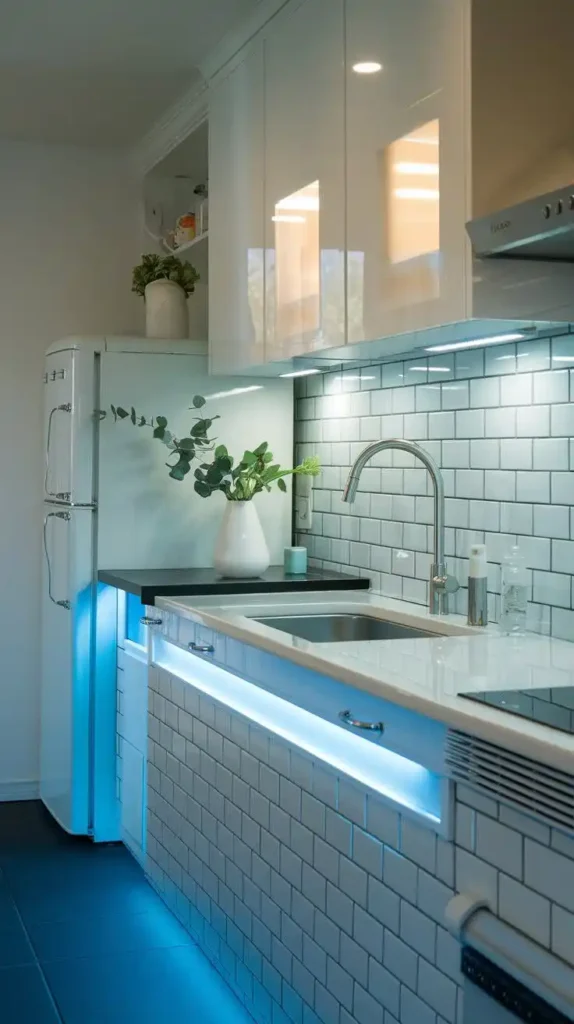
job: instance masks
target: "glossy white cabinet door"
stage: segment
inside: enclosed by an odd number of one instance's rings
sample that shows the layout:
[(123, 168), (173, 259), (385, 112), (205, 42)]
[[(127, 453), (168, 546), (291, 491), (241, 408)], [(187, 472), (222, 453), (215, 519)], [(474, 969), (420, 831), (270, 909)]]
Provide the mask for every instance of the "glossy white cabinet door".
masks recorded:
[(264, 363), (264, 280), (263, 177), (264, 87), (263, 42), (261, 38), (245, 49), (238, 64), (223, 78), (210, 87), (209, 104), (209, 181), (210, 203), (209, 244), (209, 335), (210, 373), (238, 372)]
[(265, 34), (265, 237), (266, 259), (266, 361), (279, 360), (345, 343), (344, 247), (345, 243), (344, 112), (344, 21), (343, 0), (306, 0), (289, 5), (273, 20)]
[[(464, 231), (466, 209), (464, 28), (465, 4), (455, 0), (346, 0), (347, 197), (348, 342), (367, 341), (461, 319), (465, 315), (467, 246)], [(382, 66), (372, 73), (359, 73), (355, 65), (370, 61)]]

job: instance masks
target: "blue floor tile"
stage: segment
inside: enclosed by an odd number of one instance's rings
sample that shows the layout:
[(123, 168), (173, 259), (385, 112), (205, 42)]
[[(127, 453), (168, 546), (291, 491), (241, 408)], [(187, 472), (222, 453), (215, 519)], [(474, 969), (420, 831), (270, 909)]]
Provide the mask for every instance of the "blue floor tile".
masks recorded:
[(60, 1024), (61, 1019), (55, 1010), (53, 1002), (38, 967), (31, 965), (0, 969), (0, 1019), (3, 1024)]
[[(3, 928), (0, 924), (0, 968), (34, 963), (36, 959), (25, 932), (18, 922), (7, 928)], [(0, 1004), (0, 1021), (2, 1021)]]
[(90, 960), (58, 961), (43, 965), (47, 980), (65, 1024), (158, 1024), (162, 1022), (209, 1024), (253, 1024), (252, 1020), (217, 973), (194, 945)]
[(140, 950), (165, 948), (193, 944), (190, 936), (163, 904), (145, 913), (127, 916), (115, 913), (100, 917), (78, 918), (66, 921), (43, 923), (33, 922), (28, 924), (28, 933), (35, 953), (41, 963), (62, 959), (103, 957)]

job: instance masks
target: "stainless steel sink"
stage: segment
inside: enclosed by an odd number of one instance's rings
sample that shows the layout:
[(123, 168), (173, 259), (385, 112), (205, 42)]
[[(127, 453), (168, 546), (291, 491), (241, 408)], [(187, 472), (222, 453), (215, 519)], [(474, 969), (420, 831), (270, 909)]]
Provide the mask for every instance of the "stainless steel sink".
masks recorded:
[(323, 643), (436, 637), (437, 633), (429, 632), (408, 626), (362, 614), (342, 614), (333, 614), (270, 616), (254, 619), (259, 623), (315, 643)]

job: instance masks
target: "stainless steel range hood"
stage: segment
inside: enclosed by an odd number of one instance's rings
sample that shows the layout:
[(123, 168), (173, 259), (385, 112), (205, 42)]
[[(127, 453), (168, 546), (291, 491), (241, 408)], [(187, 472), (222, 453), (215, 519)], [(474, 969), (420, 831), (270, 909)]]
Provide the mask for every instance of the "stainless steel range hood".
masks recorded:
[(475, 255), (481, 257), (497, 257), (574, 262), (574, 183), (564, 188), (548, 193), (467, 223), (466, 227), (474, 248)]

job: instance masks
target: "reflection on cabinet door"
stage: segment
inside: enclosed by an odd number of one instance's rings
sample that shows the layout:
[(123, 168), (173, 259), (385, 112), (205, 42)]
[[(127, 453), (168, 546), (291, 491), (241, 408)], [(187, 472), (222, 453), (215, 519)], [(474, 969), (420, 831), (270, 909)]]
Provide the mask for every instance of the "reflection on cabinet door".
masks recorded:
[(460, 319), (464, 315), (466, 242), (463, 228), (466, 210), (465, 177), (463, 4), (450, 0), (347, 0), (346, 4), (348, 341), (353, 342), (376, 339)]
[(265, 43), (265, 237), (266, 259), (266, 361), (277, 360), (345, 344), (344, 235), (344, 33), (343, 0), (306, 0), (298, 5), (290, 5), (270, 24)]
[(238, 65), (209, 90), (209, 185), (210, 197), (209, 282), (209, 335), (210, 369), (214, 374), (238, 371), (264, 363), (263, 144), (264, 118), (264, 89), (263, 44), (261, 38), (246, 49)]

